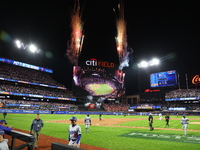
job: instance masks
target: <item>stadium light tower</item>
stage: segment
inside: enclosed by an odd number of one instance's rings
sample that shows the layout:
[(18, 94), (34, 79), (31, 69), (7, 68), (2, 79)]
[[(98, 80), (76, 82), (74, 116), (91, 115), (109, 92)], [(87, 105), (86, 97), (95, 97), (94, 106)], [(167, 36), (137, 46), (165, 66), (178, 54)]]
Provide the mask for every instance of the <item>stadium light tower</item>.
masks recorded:
[(20, 48), (27, 49), (25, 48), (29, 47), (29, 50), (33, 53), (39, 53), (40, 52), (40, 48), (39, 50), (35, 45), (31, 44), (32, 45), (26, 45), (20, 41), (18, 40), (15, 41), (16, 46), (20, 49)]
[(160, 63), (159, 59), (155, 58), (151, 59), (153, 60), (147, 61), (140, 61), (142, 62), (138, 64), (138, 67), (141, 68), (148, 68), (146, 67), (153, 66), (161, 64)]
[(147, 85), (150, 84), (148, 80), (149, 78), (150, 77), (146, 75), (149, 74), (152, 67), (153, 70), (154, 66), (158, 66), (160, 64), (160, 60), (156, 58), (154, 58), (148, 61), (144, 61), (144, 60), (139, 63), (138, 64), (138, 83), (139, 81), (138, 85), (138, 89), (140, 94), (141, 94), (141, 91), (145, 89), (146, 87), (147, 89)]
[(36, 46), (32, 44), (32, 45), (29, 46), (29, 50), (33, 53), (35, 53), (37, 51), (37, 47)]
[(21, 42), (18, 40), (15, 41), (17, 47), (20, 48), (21, 48)]

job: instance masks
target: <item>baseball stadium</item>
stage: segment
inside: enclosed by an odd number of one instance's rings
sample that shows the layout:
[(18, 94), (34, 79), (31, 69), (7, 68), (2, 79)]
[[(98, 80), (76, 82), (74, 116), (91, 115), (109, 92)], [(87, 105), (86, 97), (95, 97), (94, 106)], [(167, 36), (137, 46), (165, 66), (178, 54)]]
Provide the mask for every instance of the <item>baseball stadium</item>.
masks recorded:
[[(119, 13), (116, 9), (111, 9), (117, 16), (116, 25), (117, 35), (115, 39), (117, 57), (117, 62), (112, 62), (112, 59), (108, 60), (94, 56), (80, 57), (84, 39), (79, 2), (78, 0), (71, 17), (71, 38), (67, 43), (66, 58), (72, 66), (64, 66), (61, 70), (71, 71), (71, 75), (70, 88), (59, 80), (55, 78), (56, 71), (45, 66), (42, 58), (40, 65), (28, 62), (26, 58), (18, 60), (16, 57), (9, 56), (5, 57), (0, 55), (0, 114), (0, 150), (2, 145), (8, 149), (13, 150), (31, 150), (35, 149), (42, 150), (131, 150), (175, 150), (200, 150), (200, 88), (199, 90), (200, 79), (198, 72), (195, 74), (189, 72), (185, 75), (177, 68), (166, 69), (154, 67), (159, 64), (159, 60), (155, 59), (148, 62), (141, 62), (138, 66), (137, 78), (123, 68), (129, 66), (129, 62), (133, 51), (128, 45), (126, 31), (126, 22), (124, 19), (123, 5), (118, 4)], [(127, 95), (126, 90), (127, 86), (126, 75), (129, 75), (137, 81), (138, 92), (132, 95)], [(28, 46), (16, 40), (17, 47), (23, 49), (23, 55), (24, 57)], [(42, 50), (32, 46), (32, 53), (40, 53)], [(50, 51), (45, 55), (50, 57)]]
[[(83, 85), (84, 90), (91, 94), (92, 99), (89, 101), (92, 105), (83, 106), (89, 98), (83, 97), (82, 93), (76, 96), (63, 85), (52, 79), (49, 72), (31, 69), (29, 64), (27, 68), (24, 62), (17, 63), (23, 66), (15, 65), (16, 61), (4, 58), (1, 58), (0, 66), (0, 89), (1, 113), (7, 112), (6, 116), (2, 115), (2, 120), (6, 120), (8, 126), (13, 126), (12, 130), (20, 132), (22, 134), (29, 134), (31, 122), (38, 113), (44, 122), (44, 127), (41, 131), (41, 134), (38, 142), (38, 148), (42, 150), (52, 149), (52, 143), (57, 143), (68, 144), (68, 131), (67, 129), (70, 124), (70, 118), (74, 116), (77, 118), (77, 124), (82, 128), (82, 135), (80, 149), (85, 149), (89, 150), (95, 149), (104, 150), (108, 149), (112, 150), (145, 149), (153, 150), (166, 149), (190, 149), (188, 148), (199, 149), (200, 140), (200, 136), (199, 123), (200, 125), (199, 93), (199, 89), (177, 89), (175, 85), (173, 90), (166, 89), (165, 92), (157, 90), (154, 92), (145, 91), (138, 95), (123, 95), (118, 98), (118, 94), (112, 95), (113, 89), (121, 91), (119, 84), (121, 83), (120, 77), (116, 73), (111, 77), (116, 80), (104, 80), (105, 76), (97, 79), (96, 67), (90, 74), (79, 76), (78, 81), (79, 85)], [(9, 133), (4, 136), (9, 139), (8, 146), (19, 148), (25, 142), (17, 138), (14, 147), (12, 143), (12, 137)], [(190, 120), (187, 128), (186, 135), (182, 128), (181, 119), (184, 114)], [(85, 130), (84, 118), (89, 114), (91, 118), (91, 124), (88, 134)], [(150, 130), (148, 118), (150, 113), (153, 115), (153, 131)], [(165, 115), (170, 115), (169, 126), (166, 127)], [(142, 88), (150, 88), (148, 84), (143, 84)], [(96, 102), (101, 104), (97, 110), (96, 106)], [(98, 119), (100, 114), (102, 115), (102, 120)], [(97, 101), (101, 95), (102, 101)], [(163, 115), (160, 120), (159, 113)], [(114, 85), (118, 85), (118, 88), (114, 87)], [(100, 84), (103, 82), (108, 84)], [(79, 90), (76, 94), (80, 92)]]

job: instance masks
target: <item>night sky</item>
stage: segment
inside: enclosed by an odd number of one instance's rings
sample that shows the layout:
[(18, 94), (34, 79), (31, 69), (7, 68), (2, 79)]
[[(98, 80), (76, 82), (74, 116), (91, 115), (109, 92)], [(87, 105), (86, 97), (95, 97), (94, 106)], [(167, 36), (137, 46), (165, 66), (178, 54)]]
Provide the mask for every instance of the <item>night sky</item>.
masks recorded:
[[(129, 66), (123, 69), (126, 74), (125, 82), (127, 95), (137, 93), (138, 81), (137, 73), (138, 71), (137, 64), (142, 60), (149, 60), (155, 57), (161, 59), (161, 63), (159, 67), (159, 71), (176, 70), (184, 80), (185, 73), (188, 74), (189, 79), (195, 75), (200, 74), (199, 69), (200, 29), (200, 15), (197, 1), (190, 1), (178, 0), (172, 1), (124, 0), (125, 18), (127, 25), (127, 36), (128, 44), (134, 51), (132, 55), (133, 61)], [(67, 88), (71, 88), (72, 84), (72, 66), (66, 56), (67, 42), (70, 38), (71, 31), (70, 26), (70, 14), (74, 4), (74, 0), (52, 1), (47, 0), (39, 1), (6, 1), (0, 2), (0, 57), (4, 57), (29, 62), (32, 64), (48, 67), (54, 70), (53, 76), (55, 80), (64, 84)], [(116, 31), (115, 21), (116, 17), (112, 9), (117, 7), (119, 0), (80, 0), (82, 12), (82, 20), (84, 23), (84, 33), (85, 37), (80, 60), (84, 60), (94, 58), (105, 60), (119, 64), (115, 41)], [(34, 43), (40, 48), (42, 53), (34, 55), (26, 51), (17, 49), (14, 44), (15, 39), (20, 39), (24, 44)]]

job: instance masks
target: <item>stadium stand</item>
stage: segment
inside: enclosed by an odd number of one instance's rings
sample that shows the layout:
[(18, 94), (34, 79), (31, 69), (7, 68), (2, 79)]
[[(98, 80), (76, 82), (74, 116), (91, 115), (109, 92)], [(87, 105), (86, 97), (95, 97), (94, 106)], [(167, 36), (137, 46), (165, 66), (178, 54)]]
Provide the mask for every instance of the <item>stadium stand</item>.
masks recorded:
[(79, 111), (78, 106), (75, 105), (71, 99), (75, 99), (71, 91), (67, 90), (67, 88), (62, 84), (57, 82), (51, 77), (51, 73), (46, 72), (27, 68), (10, 64), (5, 64), (7, 63), (0, 62), (0, 95), (1, 95), (0, 99), (1, 109), (9, 109), (32, 110), (39, 110), (52, 111), (52, 113), (55, 111)]
[(110, 103), (108, 104), (104, 103), (102, 107), (107, 111), (110, 112), (124, 112), (128, 110), (130, 106), (129, 104), (120, 104)]
[(79, 111), (78, 106), (77, 106), (73, 104), (59, 103), (54, 102), (48, 103), (50, 102), (29, 101), (21, 100), (17, 100), (3, 99), (5, 100), (0, 100), (0, 104), (1, 103), (3, 104), (1, 108), (4, 109), (19, 109), (34, 110), (38, 110), (55, 111)]
[(54, 80), (53, 79), (47, 72), (39, 71), (22, 67), (9, 64), (7, 64), (0, 62), (0, 77), (5, 78), (17, 80), (26, 81), (36, 83), (51, 85), (56, 86), (64, 87), (64, 85), (60, 83), (58, 83)]

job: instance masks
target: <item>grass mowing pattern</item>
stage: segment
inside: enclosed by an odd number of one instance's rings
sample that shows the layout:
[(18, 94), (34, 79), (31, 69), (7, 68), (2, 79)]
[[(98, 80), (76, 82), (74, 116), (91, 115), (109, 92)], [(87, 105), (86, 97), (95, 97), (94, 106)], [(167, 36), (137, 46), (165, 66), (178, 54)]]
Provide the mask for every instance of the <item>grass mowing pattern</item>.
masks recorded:
[(104, 95), (112, 93), (114, 90), (112, 87), (107, 84), (90, 84), (89, 83), (88, 88), (96, 94), (94, 95)]
[[(125, 134), (135, 132), (154, 134), (178, 135), (183, 136), (183, 131), (172, 130), (168, 130), (156, 129), (157, 128), (164, 128), (165, 122), (163, 119), (162, 121), (158, 120), (158, 116), (154, 116), (154, 123), (153, 123), (155, 130), (150, 132), (149, 129), (135, 128), (112, 127), (96, 126), (91, 125), (89, 133), (85, 132), (85, 125), (80, 125), (82, 129), (82, 136), (81, 143), (109, 149), (114, 150), (142, 150), (140, 149), (149, 150), (161, 150), (159, 149), (166, 150), (172, 149), (181, 150), (186, 150), (190, 149), (195, 150), (199, 150), (200, 144), (179, 142), (172, 141), (166, 140), (156, 140), (153, 138), (146, 139), (133, 137), (122, 136)], [(43, 134), (63, 139), (68, 139), (68, 128), (69, 124), (58, 123), (46, 122), (44, 121), (59, 120), (69, 120), (73, 116), (77, 116), (79, 124), (79, 119), (84, 119), (86, 115), (57, 115), (55, 114), (51, 115), (41, 114), (41, 118), (44, 122), (44, 127), (40, 133)], [(32, 120), (35, 118), (36, 114), (8, 114), (6, 118), (8, 125), (12, 125), (15, 129), (16, 128), (29, 131)], [(142, 120), (127, 122), (117, 125), (120, 126), (127, 126), (148, 127), (148, 122), (147, 120), (148, 116), (126, 116), (126, 118), (143, 118)], [(170, 122), (170, 127), (166, 128), (177, 129), (181, 129), (181, 125), (180, 123), (181, 115), (177, 120), (173, 120), (178, 118), (175, 116), (171, 116), (172, 120)], [(200, 130), (199, 124), (189, 124), (187, 129), (195, 129)], [(200, 136), (200, 132), (187, 131), (188, 136)], [(119, 116), (103, 115), (102, 119), (107, 118), (114, 118), (124, 118), (124, 116)], [(186, 116), (190, 119), (200, 119), (200, 116)], [(91, 119), (96, 118), (98, 119), (99, 115), (91, 115)], [(200, 120), (191, 120), (190, 122), (194, 121), (195, 122), (200, 122)], [(3, 114), (2, 117), (3, 120)]]

